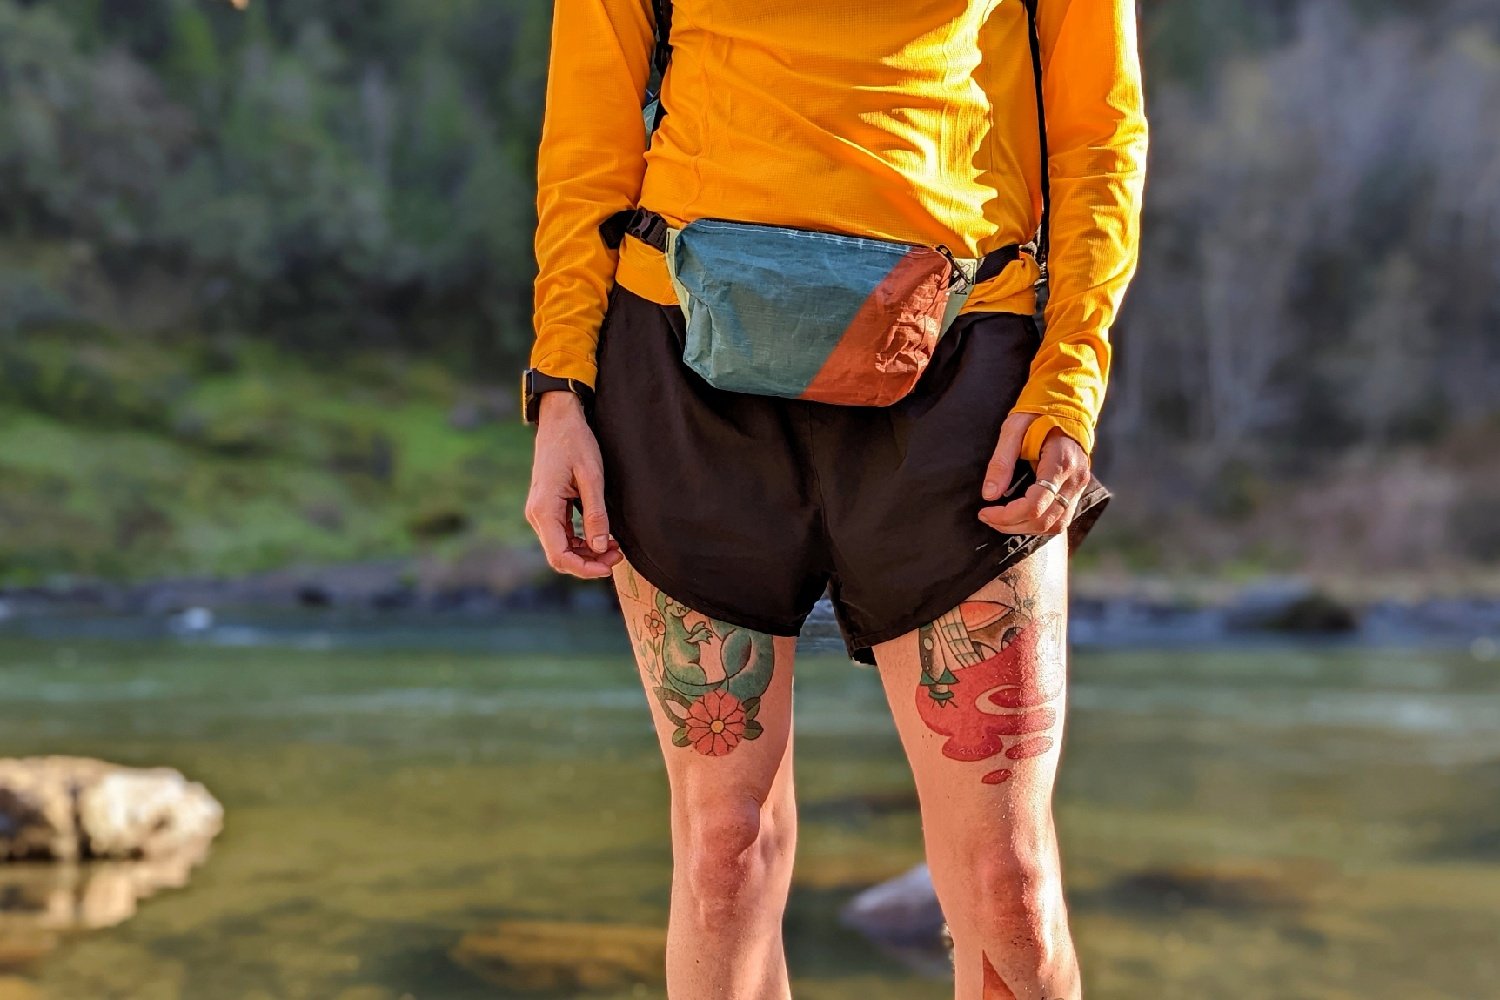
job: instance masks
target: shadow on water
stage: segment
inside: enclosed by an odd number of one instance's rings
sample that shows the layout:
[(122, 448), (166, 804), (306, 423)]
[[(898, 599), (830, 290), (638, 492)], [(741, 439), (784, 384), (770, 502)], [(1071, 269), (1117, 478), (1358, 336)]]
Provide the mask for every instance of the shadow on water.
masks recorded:
[[(530, 988), (500, 986), (509, 941), (532, 940), (566, 966), (579, 946), (629, 967), (664, 923), (670, 866), (665, 785), (643, 695), (614, 621), (536, 617), (502, 627), (448, 622), (440, 629), (304, 621), (200, 622), (196, 629), (115, 621), (57, 625), (50, 635), (0, 637), (0, 755), (70, 752), (141, 765), (168, 764), (205, 783), (226, 806), (226, 828), (188, 884), (145, 901), (128, 921), (63, 936), (24, 962), (17, 925), (0, 921), (0, 997), (48, 1000), (462, 1000), (496, 996), (585, 995), (530, 968)], [(1272, 648), (1078, 651), (1058, 807), (1074, 927), (1095, 995), (1134, 998), (1480, 998), (1494, 994), (1500, 889), (1500, 675), (1463, 649), (1399, 650), (1282, 645)], [(836, 914), (853, 894), (920, 861), (921, 830), (909, 779), (875, 675), (844, 661), (825, 635), (805, 644), (798, 675), (798, 782), (804, 820), (787, 937), (799, 1000), (946, 998), (951, 987), (841, 928)], [(598, 981), (591, 997), (661, 997), (661, 989), (632, 974)], [(52, 890), (2, 888), (4, 899), (47, 899)]]

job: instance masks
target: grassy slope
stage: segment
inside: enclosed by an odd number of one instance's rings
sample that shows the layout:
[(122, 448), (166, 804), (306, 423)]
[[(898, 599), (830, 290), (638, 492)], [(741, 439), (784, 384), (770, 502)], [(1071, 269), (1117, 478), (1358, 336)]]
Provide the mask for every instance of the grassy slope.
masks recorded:
[[(503, 375), (488, 386), (463, 382), (436, 364), (376, 353), (325, 365), (277, 352), (261, 341), (187, 338), (173, 341), (61, 330), (0, 339), (0, 586), (33, 583), (69, 576), (135, 579), (185, 574), (239, 574), (288, 565), (429, 554), (446, 561), (499, 547), (534, 545), (521, 513), (529, 472), (531, 432), (517, 420), (514, 394)], [(1119, 498), (1073, 566), (1096, 585), (1130, 590), (1142, 572), (1245, 582), (1271, 572), (1302, 572), (1387, 589), (1403, 582), (1429, 590), (1500, 591), (1495, 565), (1500, 538), (1488, 513), (1500, 491), (1500, 465), (1474, 459), (1485, 451), (1456, 437), (1451, 447), (1406, 456), (1354, 457), (1316, 482), (1302, 480), (1288, 490), (1261, 483), (1263, 495), (1236, 517), (1209, 517), (1194, 500), (1166, 512), (1156, 506), (1161, 491), (1127, 466), (1106, 473)], [(1420, 486), (1436, 474), (1461, 485), (1423, 507)], [(1423, 533), (1387, 516), (1392, 510), (1419, 510)], [(457, 410), (471, 414), (462, 430), (450, 417)], [(1460, 501), (1484, 516), (1463, 518)], [(1160, 531), (1164, 518), (1178, 526), (1169, 536)]]
[[(429, 551), (456, 553), (480, 544), (521, 542), (527, 534), (520, 512), (529, 468), (530, 432), (515, 419), (512, 394), (459, 383), (436, 367), (393, 357), (365, 357), (356, 368), (318, 367), (242, 341), (165, 344), (71, 332), (0, 341), (0, 583), (28, 583), (68, 574), (121, 578), (204, 572), (234, 574), (301, 561), (328, 562)], [(489, 416), (469, 431), (454, 427), (449, 413), (466, 400)]]

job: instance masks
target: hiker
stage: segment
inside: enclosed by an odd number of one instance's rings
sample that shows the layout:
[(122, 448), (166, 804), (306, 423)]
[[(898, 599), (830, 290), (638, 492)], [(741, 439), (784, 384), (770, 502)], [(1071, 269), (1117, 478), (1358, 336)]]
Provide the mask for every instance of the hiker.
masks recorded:
[[(1133, 0), (949, 0), (893, 6), (849, 0), (557, 0), (539, 164), (535, 340), (522, 403), (538, 434), (527, 516), (556, 571), (614, 582), (659, 737), (670, 785), (674, 861), (666, 970), (672, 998), (784, 998), (790, 995), (780, 930), (796, 842), (791, 698), (795, 636), (826, 589), (851, 659), (877, 668), (915, 778), (932, 877), (953, 938), (957, 998), (1077, 999), (1082, 989), (1064, 904), (1051, 798), (1063, 732), (1067, 559), (1109, 500), (1089, 463), (1109, 362), (1108, 331), (1135, 266), (1146, 141)], [(1032, 319), (1046, 274), (1045, 333)]]

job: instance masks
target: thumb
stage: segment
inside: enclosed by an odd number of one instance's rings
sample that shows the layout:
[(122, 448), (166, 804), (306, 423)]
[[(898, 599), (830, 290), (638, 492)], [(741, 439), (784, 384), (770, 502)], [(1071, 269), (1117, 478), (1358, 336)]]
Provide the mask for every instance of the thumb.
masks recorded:
[(986, 468), (982, 490), (983, 497), (987, 500), (996, 500), (1010, 484), (1027, 429), (1037, 415), (1031, 414), (1012, 414), (1003, 422), (996, 447)]
[(603, 478), (601, 469), (593, 463), (585, 463), (575, 470), (575, 476), (582, 507), (584, 536), (590, 548), (597, 553), (604, 553), (608, 547), (609, 528), (603, 493)]

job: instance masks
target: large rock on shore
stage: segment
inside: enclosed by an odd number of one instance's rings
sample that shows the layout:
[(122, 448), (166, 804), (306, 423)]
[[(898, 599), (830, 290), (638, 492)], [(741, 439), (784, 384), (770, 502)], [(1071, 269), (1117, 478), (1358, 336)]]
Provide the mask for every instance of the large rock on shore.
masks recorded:
[(193, 851), (217, 835), (222, 826), (223, 808), (203, 786), (168, 768), (134, 769), (87, 758), (51, 756), (28, 758), (0, 758), (0, 861), (73, 861), (99, 859), (130, 860), (167, 857)]

